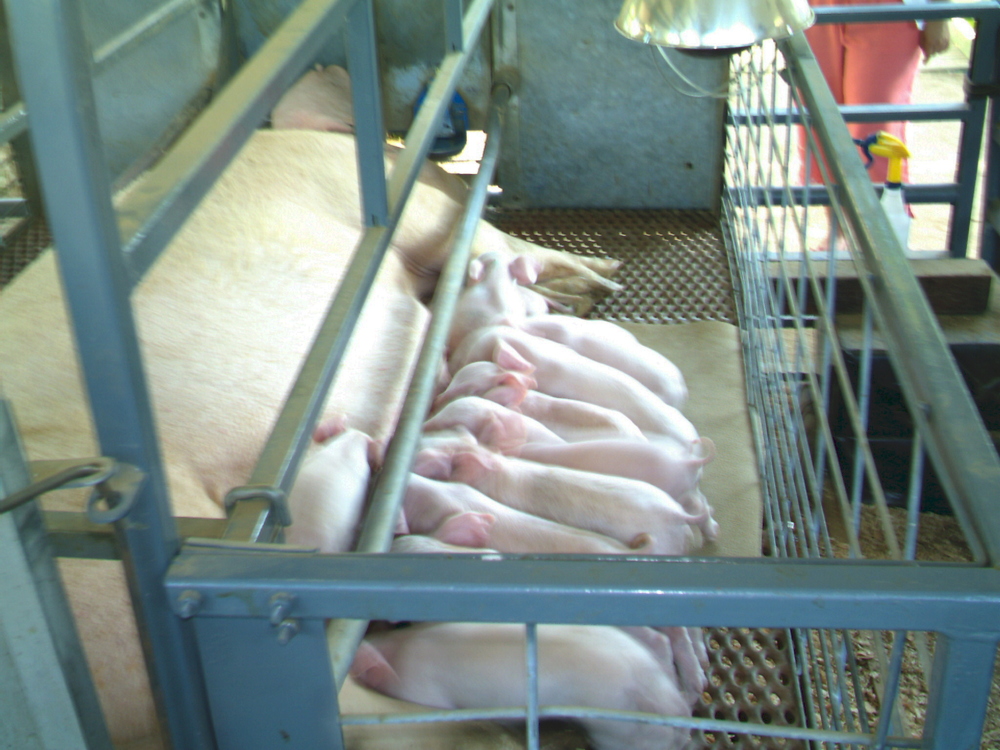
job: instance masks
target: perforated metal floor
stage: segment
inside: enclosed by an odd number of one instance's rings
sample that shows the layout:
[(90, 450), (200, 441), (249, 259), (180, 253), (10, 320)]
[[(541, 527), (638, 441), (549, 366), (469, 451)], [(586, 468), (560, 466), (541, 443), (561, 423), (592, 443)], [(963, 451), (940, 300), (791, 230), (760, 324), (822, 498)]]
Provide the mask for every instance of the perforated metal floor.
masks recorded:
[(680, 323), (704, 320), (716, 320), (737, 324), (728, 260), (717, 218), (709, 211), (649, 210), (608, 210), (546, 209), (517, 211), (493, 210), (486, 217), (504, 231), (546, 247), (587, 255), (607, 256), (623, 261), (623, 266), (614, 279), (625, 286), (624, 290), (597, 302), (588, 317), (640, 323)]
[(44, 221), (40, 219), (25, 219), (11, 234), (0, 239), (0, 289), (4, 286), (38, 255), (41, 250), (51, 244), (51, 236)]

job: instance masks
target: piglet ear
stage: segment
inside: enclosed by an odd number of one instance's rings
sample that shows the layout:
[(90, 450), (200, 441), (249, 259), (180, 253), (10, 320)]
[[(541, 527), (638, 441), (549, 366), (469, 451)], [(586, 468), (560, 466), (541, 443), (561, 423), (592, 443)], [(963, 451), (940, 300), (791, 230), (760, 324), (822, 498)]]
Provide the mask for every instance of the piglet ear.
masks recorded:
[(530, 373), (536, 368), (508, 343), (504, 341), (499, 341), (495, 347), (492, 358), (493, 362), (503, 369), (517, 372)]
[(516, 281), (520, 284), (526, 286), (536, 283), (539, 274), (541, 270), (541, 263), (535, 259), (531, 258), (527, 256), (519, 255), (509, 264), (509, 271), (512, 277)]
[(427, 478), (447, 481), (451, 478), (453, 471), (453, 458), (443, 451), (434, 449), (427, 449), (416, 453), (411, 471)]
[(332, 417), (320, 421), (315, 428), (313, 434), (313, 440), (318, 443), (323, 443), (332, 438), (344, 432), (347, 428), (345, 415), (339, 414)]
[(349, 672), (360, 684), (391, 696), (400, 682), (399, 676), (381, 653), (370, 642), (362, 640), (351, 666)]
[(489, 472), (498, 468), (494, 457), (486, 451), (480, 450), (476, 451), (462, 451), (455, 453), (452, 457), (452, 480), (472, 484), (483, 477)]
[(495, 520), (493, 515), (485, 513), (466, 512), (454, 515), (445, 520), (438, 529), (434, 532), (433, 536), (440, 541), (459, 546), (475, 548), (485, 547), (488, 543), (490, 530)]
[(503, 411), (499, 413), (491, 414), (484, 425), (481, 435), (481, 442), (506, 455), (516, 454), (527, 441), (527, 429), (523, 418), (512, 411)]

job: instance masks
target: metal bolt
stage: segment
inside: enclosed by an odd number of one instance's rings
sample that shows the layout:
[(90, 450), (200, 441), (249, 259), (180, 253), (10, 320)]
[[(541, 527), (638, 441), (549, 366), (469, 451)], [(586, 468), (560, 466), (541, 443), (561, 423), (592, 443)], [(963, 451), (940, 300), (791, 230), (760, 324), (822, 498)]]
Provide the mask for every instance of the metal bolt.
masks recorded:
[(286, 645), (294, 636), (298, 634), (300, 627), (298, 619), (294, 618), (286, 618), (279, 623), (277, 627), (277, 636), (279, 645)]
[(195, 614), (202, 604), (202, 596), (198, 591), (189, 589), (181, 592), (178, 596), (177, 602), (178, 608), (178, 615), (183, 619), (189, 619)]
[(282, 621), (286, 619), (291, 609), (294, 600), (294, 596), (284, 592), (275, 593), (269, 600), (270, 610), (270, 623), (274, 626), (278, 626)]

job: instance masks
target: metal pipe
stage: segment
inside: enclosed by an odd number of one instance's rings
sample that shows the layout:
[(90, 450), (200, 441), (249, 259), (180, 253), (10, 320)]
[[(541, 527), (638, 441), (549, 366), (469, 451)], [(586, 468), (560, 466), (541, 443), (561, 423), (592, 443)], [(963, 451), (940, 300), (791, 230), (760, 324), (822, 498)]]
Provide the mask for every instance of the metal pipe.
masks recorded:
[(197, 5), (202, 4), (204, 0), (168, 0), (125, 30), (98, 48), (94, 54), (93, 73), (95, 77), (106, 70), (125, 53), (134, 48), (162, 30), (171, 23), (180, 19), (184, 14), (193, 10)]
[[(357, 546), (358, 552), (384, 552), (390, 545), (422, 425), (430, 405), (436, 378), (458, 296), (464, 281), (472, 244), (499, 156), (502, 112), (512, 93), (506, 85), (494, 89), (487, 120), (487, 140), (479, 171), (473, 183), (460, 227), (448, 260), (438, 281), (432, 307), (432, 317), (393, 439), (388, 446), (383, 469), (372, 491), (369, 510), (364, 521)], [(367, 620), (333, 620), (327, 631), (333, 669), (337, 686), (342, 685), (354, 654), (368, 624)]]
[(6, 108), (0, 115), (0, 144), (5, 144), (25, 132), (28, 126), (28, 120), (27, 111), (22, 101), (16, 101)]

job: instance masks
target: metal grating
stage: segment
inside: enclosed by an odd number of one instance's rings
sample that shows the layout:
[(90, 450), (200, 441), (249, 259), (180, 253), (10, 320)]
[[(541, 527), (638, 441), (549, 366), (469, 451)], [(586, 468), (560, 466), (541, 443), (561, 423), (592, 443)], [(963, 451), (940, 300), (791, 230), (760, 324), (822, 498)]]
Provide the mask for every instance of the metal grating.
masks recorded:
[(615, 278), (625, 289), (595, 304), (588, 317), (639, 323), (673, 324), (714, 319), (735, 324), (737, 320), (727, 255), (717, 217), (712, 212), (649, 209), (633, 210), (532, 209), (528, 210), (495, 210), (487, 217), (503, 231), (546, 247), (586, 255), (611, 257), (623, 261), (623, 267)]
[(37, 218), (27, 218), (12, 234), (9, 238), (5, 237), (0, 246), (0, 288), (6, 285), (46, 247), (51, 244), (52, 239), (45, 220)]

